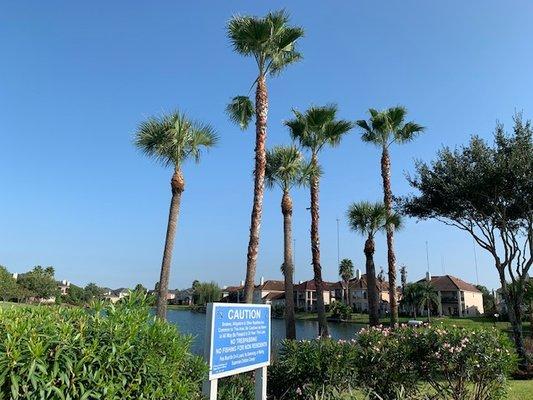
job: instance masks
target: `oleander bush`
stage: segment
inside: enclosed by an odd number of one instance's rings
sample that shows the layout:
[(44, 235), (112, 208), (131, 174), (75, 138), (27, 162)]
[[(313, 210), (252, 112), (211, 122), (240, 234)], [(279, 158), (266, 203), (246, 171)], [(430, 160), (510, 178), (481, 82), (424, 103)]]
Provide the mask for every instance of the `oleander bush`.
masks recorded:
[[(282, 343), (279, 358), (270, 368), (269, 383), (271, 396), (276, 399), (311, 399), (356, 398), (363, 392), (367, 398), (384, 400), (417, 399), (487, 400), (505, 398), (506, 379), (516, 366), (516, 357), (511, 342), (505, 334), (495, 329), (470, 329), (436, 326), (426, 326), (418, 328), (404, 326), (393, 330), (380, 327), (361, 330), (353, 341), (318, 340), (310, 341), (286, 341)], [(359, 389), (356, 393), (351, 389)]]
[(277, 359), (269, 369), (269, 377), (268, 388), (271, 396), (276, 399), (304, 399), (311, 398), (318, 392), (328, 395), (336, 391), (343, 391), (356, 384), (356, 378), (357, 374), (355, 360), (358, 354), (358, 348), (351, 342), (322, 339), (300, 341), (286, 340), (281, 343)]
[(155, 319), (150, 313), (144, 295), (135, 294), (118, 305), (95, 303), (90, 309), (57, 307), (22, 307), (0, 308), (0, 399), (166, 399), (200, 399), (200, 387), (207, 370), (204, 361), (190, 353), (191, 337), (180, 335), (175, 326)]

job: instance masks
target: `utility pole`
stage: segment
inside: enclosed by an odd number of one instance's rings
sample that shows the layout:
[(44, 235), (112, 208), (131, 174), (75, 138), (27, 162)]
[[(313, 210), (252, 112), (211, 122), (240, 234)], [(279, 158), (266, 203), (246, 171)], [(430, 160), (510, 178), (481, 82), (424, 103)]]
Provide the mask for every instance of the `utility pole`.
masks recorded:
[(428, 242), (428, 241), (425, 242), (426, 248), (426, 254), (427, 268), (427, 272), (430, 273), (429, 257)]
[(474, 255), (475, 266), (476, 278), (476, 284), (479, 285), (478, 267), (477, 256), (476, 248), (476, 244), (474, 240), (474, 238), (472, 238)]
[(340, 264), (340, 243), (339, 226), (339, 218), (336, 219), (337, 225), (337, 257), (338, 261), (337, 264), (337, 268)]

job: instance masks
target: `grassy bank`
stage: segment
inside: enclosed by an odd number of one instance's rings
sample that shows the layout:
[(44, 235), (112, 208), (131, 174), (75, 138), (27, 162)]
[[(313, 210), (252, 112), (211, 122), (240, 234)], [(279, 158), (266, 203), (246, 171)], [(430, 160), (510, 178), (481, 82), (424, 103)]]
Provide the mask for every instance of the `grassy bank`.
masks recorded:
[[(488, 317), (466, 317), (462, 318), (448, 317), (431, 317), (431, 323), (441, 323), (446, 326), (450, 326), (454, 325), (460, 327), (470, 328), (481, 327), (491, 327), (495, 326), (504, 331), (511, 329), (511, 326), (509, 322), (501, 321), (495, 321), (494, 318)], [(352, 315), (351, 319), (348, 323), (363, 324), (369, 324), (368, 314), (361, 314), (357, 313)], [(296, 313), (296, 319), (301, 320), (309, 320), (313, 321), (317, 320), (317, 315), (314, 313)], [(406, 323), (413, 318), (411, 317), (400, 317), (400, 323)], [(524, 322), (523, 327), (526, 332), (531, 331), (529, 322)], [(382, 318), (380, 320), (383, 325), (387, 325), (391, 322), (389, 318)], [(428, 319), (420, 316), (417, 320), (425, 321)], [(331, 316), (329, 312), (327, 317)]]

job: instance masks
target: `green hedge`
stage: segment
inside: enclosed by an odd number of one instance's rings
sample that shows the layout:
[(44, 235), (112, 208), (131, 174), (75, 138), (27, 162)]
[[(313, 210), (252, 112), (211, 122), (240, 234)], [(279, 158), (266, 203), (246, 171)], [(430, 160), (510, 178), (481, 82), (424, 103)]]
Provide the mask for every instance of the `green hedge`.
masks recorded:
[(56, 307), (22, 307), (0, 308), (0, 399), (195, 399), (199, 398), (201, 382), (207, 372), (203, 361), (190, 353), (192, 338), (180, 335), (175, 326), (159, 321), (155, 321), (146, 304), (146, 299), (138, 294), (115, 306), (99, 303), (88, 309)]
[(356, 339), (349, 341), (321, 340), (305, 341), (285, 341), (282, 345), (279, 358), (270, 369), (269, 386), (272, 399), (299, 399), (320, 398), (331, 398), (355, 388), (369, 394), (370, 398), (383, 399), (407, 399), (426, 398), (429, 390), (432, 399), (484, 400), (505, 398), (506, 378), (517, 364), (512, 344), (506, 335), (495, 329), (467, 329), (451, 327), (434, 326), (418, 328), (403, 327), (393, 330), (386, 328), (373, 328), (359, 332)]

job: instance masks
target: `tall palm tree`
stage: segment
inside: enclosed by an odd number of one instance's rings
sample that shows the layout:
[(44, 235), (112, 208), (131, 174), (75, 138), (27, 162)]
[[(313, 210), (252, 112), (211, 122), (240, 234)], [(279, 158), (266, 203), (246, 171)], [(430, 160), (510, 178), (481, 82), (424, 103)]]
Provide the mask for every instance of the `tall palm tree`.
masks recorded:
[(353, 203), (349, 208), (347, 212), (347, 216), (350, 228), (354, 231), (366, 236), (364, 251), (366, 259), (366, 271), (369, 309), (369, 319), (370, 325), (375, 325), (379, 324), (379, 304), (375, 266), (373, 258), (375, 250), (375, 244), (374, 237), (377, 232), (386, 230), (389, 225), (399, 230), (401, 224), (401, 220), (398, 214), (388, 214), (384, 203), (372, 203), (364, 201), (357, 203)]
[[(362, 129), (362, 140), (376, 145), (381, 148), (382, 152), (381, 161), (381, 172), (383, 184), (384, 202), (388, 214), (392, 216), (393, 198), (391, 187), (391, 163), (389, 151), (389, 147), (394, 143), (402, 144), (411, 141), (425, 128), (414, 122), (405, 122), (405, 118), (407, 111), (404, 107), (399, 106), (380, 111), (373, 109), (369, 109), (370, 117), (370, 121), (359, 120), (355, 123)], [(389, 291), (391, 311), (391, 323), (394, 327), (398, 322), (397, 292), (396, 275), (396, 258), (394, 248), (394, 227), (387, 227), (388, 266), (389, 284)]]
[(293, 281), (293, 272), (294, 274), (292, 239), (292, 215), (293, 207), (290, 189), (296, 185), (303, 185), (308, 184), (310, 171), (299, 150), (294, 146), (278, 146), (267, 152), (266, 177), (266, 182), (268, 187), (272, 188), (277, 185), (281, 188), (282, 192), (281, 209), (283, 217), (284, 245), (284, 261), (282, 267), (282, 271), (284, 275), (285, 299), (285, 313), (286, 339), (296, 339)]
[(427, 314), (428, 322), (430, 322), (431, 314), (431, 305), (438, 305), (438, 296), (436, 290), (429, 282), (425, 281), (417, 284), (418, 286), (417, 290), (418, 290), (419, 305), (422, 309), (427, 308)]
[(172, 254), (181, 199), (185, 186), (185, 182), (182, 170), (183, 163), (190, 158), (199, 163), (202, 152), (216, 145), (218, 138), (213, 128), (206, 124), (193, 121), (180, 111), (158, 117), (152, 117), (141, 123), (137, 130), (134, 142), (136, 147), (148, 156), (160, 162), (167, 167), (171, 166), (174, 170), (171, 180), (171, 189), (172, 195), (169, 212), (166, 236), (158, 288), (157, 311), (157, 318), (166, 319), (168, 284)]
[(311, 243), (314, 278), (317, 294), (317, 308), (319, 327), (319, 337), (328, 337), (328, 332), (323, 295), (324, 284), (322, 278), (322, 270), (320, 260), (319, 221), (319, 201), (320, 167), (318, 159), (319, 152), (327, 145), (334, 147), (339, 144), (342, 138), (352, 127), (352, 122), (336, 119), (337, 107), (333, 105), (320, 107), (311, 107), (304, 113), (293, 110), (295, 118), (285, 122), (290, 131), (291, 137), (299, 142), (302, 147), (308, 149), (311, 154), (310, 164), (312, 169), (317, 172), (312, 175), (310, 184), (311, 220)]
[(345, 301), (348, 306), (349, 304), (349, 280), (353, 277), (354, 271), (354, 265), (350, 259), (342, 259), (339, 265), (339, 275), (343, 283), (344, 288), (345, 292)]
[(283, 11), (272, 12), (261, 18), (253, 16), (236, 16), (231, 19), (227, 27), (228, 36), (235, 52), (247, 57), (251, 57), (256, 61), (258, 69), (258, 75), (254, 82), (256, 91), (255, 96), (255, 106), (247, 96), (236, 96), (227, 107), (227, 111), (231, 119), (239, 124), (242, 129), (246, 129), (254, 114), (256, 118), (256, 132), (253, 204), (252, 210), (249, 241), (247, 253), (247, 262), (245, 286), (245, 301), (250, 304), (253, 299), (254, 284), (259, 244), (259, 237), (263, 203), (266, 160), (266, 150), (268, 99), (266, 76), (276, 76), (287, 66), (301, 59), (301, 55), (296, 49), (296, 41), (303, 36), (303, 28), (288, 26), (289, 16)]

